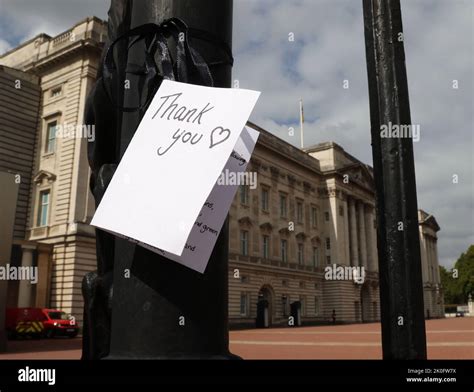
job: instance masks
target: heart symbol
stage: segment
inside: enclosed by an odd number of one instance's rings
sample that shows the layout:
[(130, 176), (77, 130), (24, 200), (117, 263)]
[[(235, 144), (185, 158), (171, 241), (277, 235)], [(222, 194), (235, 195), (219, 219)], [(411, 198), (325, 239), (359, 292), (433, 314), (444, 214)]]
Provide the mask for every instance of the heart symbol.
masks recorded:
[[(229, 129), (224, 129), (223, 127), (219, 126), (218, 125), (211, 133), (211, 143), (209, 148), (212, 148), (222, 143), (227, 140), (230, 136), (231, 133)], [(219, 130), (220, 130), (215, 136), (214, 134)], [(216, 137), (217, 141), (214, 141), (214, 137)]]

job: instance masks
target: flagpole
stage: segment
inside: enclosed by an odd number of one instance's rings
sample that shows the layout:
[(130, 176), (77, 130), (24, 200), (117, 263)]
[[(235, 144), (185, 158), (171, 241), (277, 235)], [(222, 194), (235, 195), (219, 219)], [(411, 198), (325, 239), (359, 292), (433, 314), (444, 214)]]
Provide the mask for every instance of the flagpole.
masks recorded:
[(304, 121), (303, 106), (303, 102), (301, 98), (300, 100), (300, 123), (301, 141), (301, 147), (303, 150), (304, 146), (304, 131), (303, 127)]

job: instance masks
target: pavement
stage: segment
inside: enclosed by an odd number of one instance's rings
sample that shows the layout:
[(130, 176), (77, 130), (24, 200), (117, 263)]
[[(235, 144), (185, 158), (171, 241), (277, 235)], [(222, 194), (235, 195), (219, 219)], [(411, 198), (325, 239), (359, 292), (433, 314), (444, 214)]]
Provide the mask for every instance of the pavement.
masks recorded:
[[(230, 351), (246, 359), (382, 359), (380, 323), (344, 325), (289, 328), (277, 328), (230, 331)], [(432, 320), (426, 320), (428, 359), (474, 359), (474, 317), (463, 317)], [(9, 341), (7, 347), (7, 353), (0, 354), (0, 359), (80, 359), (82, 338), (55, 338), (51, 339)]]
[[(379, 323), (330, 326), (270, 329), (264, 330), (260, 329), (231, 332), (231, 351), (245, 359), (382, 359), (381, 334), (381, 327)], [(426, 320), (428, 359), (474, 359), (474, 318), (460, 318)]]

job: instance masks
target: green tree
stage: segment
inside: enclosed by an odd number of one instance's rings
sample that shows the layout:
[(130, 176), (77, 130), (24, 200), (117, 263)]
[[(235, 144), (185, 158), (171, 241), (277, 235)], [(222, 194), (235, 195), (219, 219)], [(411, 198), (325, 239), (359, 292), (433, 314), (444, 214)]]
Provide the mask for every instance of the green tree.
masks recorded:
[(459, 294), (463, 303), (467, 302), (469, 293), (473, 293), (471, 294), (474, 295), (474, 245), (471, 245), (466, 252), (462, 254), (455, 264), (454, 268), (459, 271), (458, 285), (457, 286)]
[(452, 275), (452, 271), (448, 271), (444, 266), (439, 266), (440, 272), (440, 278), (442, 286), (444, 290), (444, 302), (446, 305), (450, 305), (458, 303), (453, 292), (454, 283), (455, 283), (453, 278)]
[(440, 276), (444, 291), (444, 296), (445, 304), (467, 304), (469, 292), (474, 296), (474, 245), (470, 245), (465, 253), (462, 253), (456, 262), (452, 270), (448, 271), (445, 267), (440, 266)]

